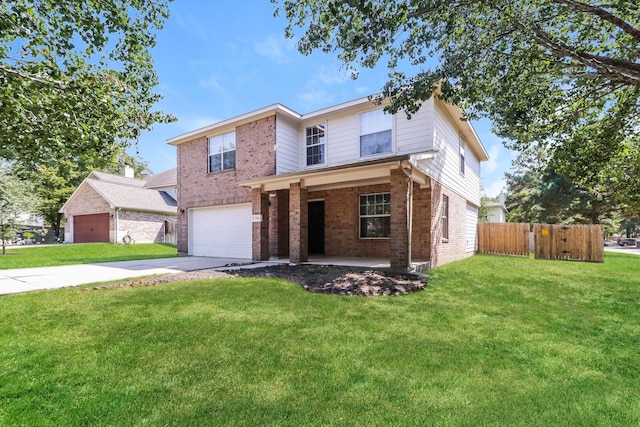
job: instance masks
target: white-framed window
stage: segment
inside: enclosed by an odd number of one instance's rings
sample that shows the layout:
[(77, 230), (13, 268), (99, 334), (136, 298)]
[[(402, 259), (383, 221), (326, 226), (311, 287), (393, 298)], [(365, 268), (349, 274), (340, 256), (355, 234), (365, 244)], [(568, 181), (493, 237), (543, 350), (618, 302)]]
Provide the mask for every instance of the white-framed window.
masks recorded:
[(449, 219), (449, 200), (448, 196), (444, 195), (442, 197), (442, 239), (447, 240), (449, 237), (448, 229)]
[(459, 138), (459, 150), (460, 170), (460, 174), (464, 175), (465, 173), (465, 141), (464, 139), (461, 135)]
[(390, 193), (376, 193), (374, 194), (365, 194), (359, 196), (359, 201), (360, 239), (375, 238), (390, 238), (390, 222), (391, 216)]
[(320, 124), (306, 128), (306, 165), (308, 166), (326, 163), (325, 162), (325, 124)]
[(380, 109), (360, 114), (360, 157), (383, 153), (388, 153), (392, 152), (392, 115), (385, 113), (383, 109)]
[(208, 157), (209, 167), (209, 172), (218, 172), (233, 169), (236, 167), (236, 132), (232, 131), (224, 134), (209, 138), (209, 153)]

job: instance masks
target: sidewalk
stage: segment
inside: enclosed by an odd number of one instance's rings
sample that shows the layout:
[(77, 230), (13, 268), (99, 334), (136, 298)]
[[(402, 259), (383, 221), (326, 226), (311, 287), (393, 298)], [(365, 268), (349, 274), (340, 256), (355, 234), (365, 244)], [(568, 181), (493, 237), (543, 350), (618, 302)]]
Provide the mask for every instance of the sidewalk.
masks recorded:
[(224, 267), (231, 264), (241, 264), (253, 261), (245, 259), (190, 257), (179, 257), (106, 263), (18, 269), (0, 270), (0, 295), (10, 294), (45, 289), (53, 289), (92, 283), (127, 279), (136, 277)]

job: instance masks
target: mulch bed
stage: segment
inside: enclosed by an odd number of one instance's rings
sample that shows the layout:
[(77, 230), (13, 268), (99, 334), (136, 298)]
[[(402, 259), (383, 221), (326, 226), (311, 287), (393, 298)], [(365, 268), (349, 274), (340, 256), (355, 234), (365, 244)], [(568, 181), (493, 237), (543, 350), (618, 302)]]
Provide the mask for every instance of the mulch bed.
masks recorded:
[(108, 289), (126, 286), (150, 286), (163, 283), (211, 278), (234, 277), (275, 277), (284, 279), (297, 283), (310, 292), (339, 295), (366, 296), (401, 295), (424, 289), (428, 282), (429, 276), (418, 273), (400, 273), (383, 270), (376, 270), (361, 268), (330, 265), (290, 264), (279, 264), (270, 266), (254, 268), (244, 268), (226, 271), (204, 270), (143, 278), (117, 283), (85, 288), (87, 290)]

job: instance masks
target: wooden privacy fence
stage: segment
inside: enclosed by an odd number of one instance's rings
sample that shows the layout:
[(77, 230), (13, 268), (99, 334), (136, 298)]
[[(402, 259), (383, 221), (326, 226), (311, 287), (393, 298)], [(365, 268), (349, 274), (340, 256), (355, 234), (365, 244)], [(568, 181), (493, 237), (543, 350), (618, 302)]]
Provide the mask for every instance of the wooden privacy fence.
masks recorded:
[[(536, 259), (567, 260), (598, 262), (604, 262), (604, 241), (602, 225), (557, 225), (535, 224), (533, 234), (534, 239), (533, 250)], [(516, 256), (529, 256), (530, 248), (530, 224), (518, 223), (478, 223), (478, 253), (511, 255)]]
[(535, 246), (534, 252), (536, 259), (573, 260), (595, 262), (604, 262), (604, 244), (603, 229), (602, 225), (573, 225), (569, 226), (563, 225), (534, 224)]
[(530, 251), (529, 244), (529, 224), (519, 223), (485, 223), (478, 223), (478, 253), (511, 255), (516, 256), (529, 256)]

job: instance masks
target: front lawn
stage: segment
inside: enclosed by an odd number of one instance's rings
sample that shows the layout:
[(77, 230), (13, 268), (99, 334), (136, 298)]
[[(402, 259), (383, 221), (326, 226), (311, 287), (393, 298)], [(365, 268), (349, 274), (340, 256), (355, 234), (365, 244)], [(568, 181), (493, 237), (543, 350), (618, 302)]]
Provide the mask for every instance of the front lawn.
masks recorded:
[(315, 425), (376, 426), (623, 426), (640, 424), (640, 257), (607, 252), (604, 265), (490, 256), (478, 256), (432, 270), (433, 279), (428, 289), (400, 297), (344, 297), (308, 293), (296, 284), (273, 278), (220, 279), (90, 291), (74, 288), (0, 297), (0, 425), (74, 426), (79, 425), (177, 425), (292, 426)]
[(6, 255), (0, 255), (0, 270), (5, 269), (82, 264), (135, 260), (142, 259), (163, 258), (177, 256), (176, 246), (165, 244), (147, 244), (119, 245), (108, 243), (92, 243), (90, 244), (63, 244), (48, 246), (34, 246), (15, 248), (8, 247)]

